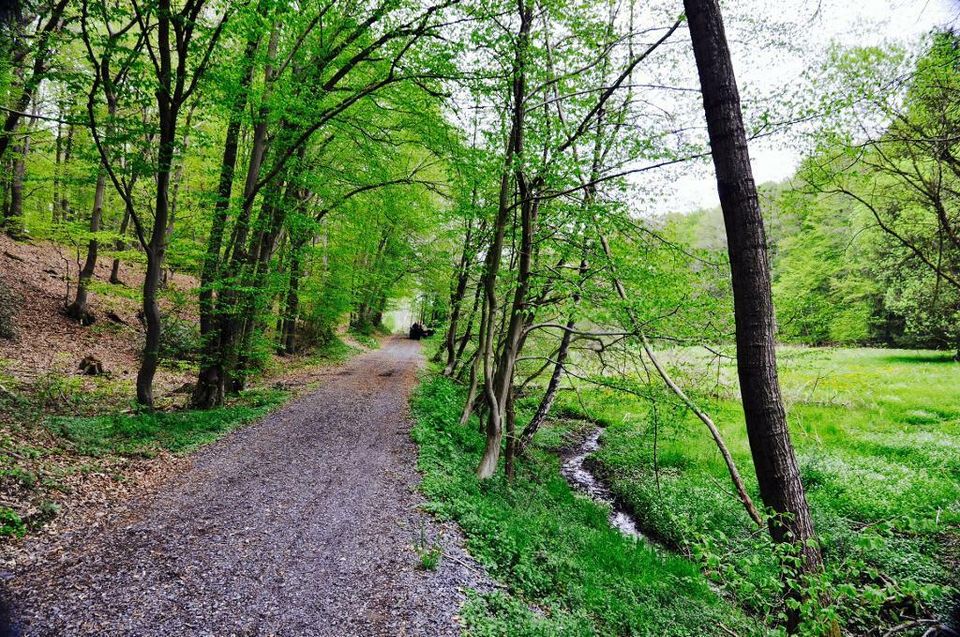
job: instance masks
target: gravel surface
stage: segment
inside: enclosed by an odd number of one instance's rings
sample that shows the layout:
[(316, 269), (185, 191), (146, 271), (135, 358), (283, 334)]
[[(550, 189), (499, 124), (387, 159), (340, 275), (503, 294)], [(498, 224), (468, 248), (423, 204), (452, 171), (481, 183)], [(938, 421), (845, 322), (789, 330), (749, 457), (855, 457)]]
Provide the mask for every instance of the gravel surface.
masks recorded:
[[(94, 527), (51, 544), (44, 559), (13, 573), (4, 584), (14, 635), (197, 635), (383, 636), (460, 634), (456, 616), (466, 588), (489, 589), (490, 583), (462, 549), (459, 534), (418, 510), (416, 450), (409, 438), (408, 398), (422, 359), (417, 343), (392, 338), (383, 348), (354, 358), (314, 393), (296, 400), (257, 424), (237, 432), (195, 454), (191, 467), (152, 494), (132, 501), (125, 510)], [(421, 570), (417, 547), (441, 546), (444, 554), (436, 571)]]

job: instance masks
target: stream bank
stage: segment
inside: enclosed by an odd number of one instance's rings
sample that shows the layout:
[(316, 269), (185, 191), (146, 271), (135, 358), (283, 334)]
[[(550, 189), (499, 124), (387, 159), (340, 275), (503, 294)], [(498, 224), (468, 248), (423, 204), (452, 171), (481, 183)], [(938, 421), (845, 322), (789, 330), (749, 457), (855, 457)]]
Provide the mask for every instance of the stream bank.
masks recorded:
[(635, 517), (621, 505), (609, 488), (594, 472), (590, 466), (590, 456), (599, 449), (604, 429), (596, 425), (585, 438), (571, 451), (562, 456), (561, 473), (570, 485), (578, 492), (610, 508), (609, 524), (627, 536), (644, 540), (648, 540), (640, 530)]

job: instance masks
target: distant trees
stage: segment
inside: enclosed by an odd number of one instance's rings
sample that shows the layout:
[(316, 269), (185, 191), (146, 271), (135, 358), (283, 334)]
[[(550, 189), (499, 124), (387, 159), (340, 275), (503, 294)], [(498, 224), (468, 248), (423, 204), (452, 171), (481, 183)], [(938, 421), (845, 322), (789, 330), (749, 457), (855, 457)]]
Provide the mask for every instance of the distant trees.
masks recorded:
[(949, 32), (931, 35), (928, 47), (917, 60), (873, 49), (848, 51), (832, 60), (828, 69), (835, 84), (861, 96), (855, 100), (836, 100), (842, 103), (817, 133), (818, 149), (803, 162), (794, 180), (770, 192), (767, 214), (776, 226), (770, 237), (775, 247), (773, 263), (779, 334), (786, 341), (814, 344), (872, 344), (957, 350), (960, 343), (960, 291), (958, 287), (957, 204), (958, 176), (955, 167), (957, 129), (956, 114), (958, 70), (957, 38)]

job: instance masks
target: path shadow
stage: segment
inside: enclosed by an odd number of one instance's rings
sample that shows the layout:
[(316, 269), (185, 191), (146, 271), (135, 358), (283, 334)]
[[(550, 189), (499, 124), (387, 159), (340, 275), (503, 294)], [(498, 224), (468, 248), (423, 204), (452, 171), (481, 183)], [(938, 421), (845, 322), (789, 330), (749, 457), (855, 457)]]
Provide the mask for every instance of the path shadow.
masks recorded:
[(0, 589), (0, 637), (20, 637), (23, 633), (15, 621), (13, 615), (13, 611), (10, 605), (7, 595)]

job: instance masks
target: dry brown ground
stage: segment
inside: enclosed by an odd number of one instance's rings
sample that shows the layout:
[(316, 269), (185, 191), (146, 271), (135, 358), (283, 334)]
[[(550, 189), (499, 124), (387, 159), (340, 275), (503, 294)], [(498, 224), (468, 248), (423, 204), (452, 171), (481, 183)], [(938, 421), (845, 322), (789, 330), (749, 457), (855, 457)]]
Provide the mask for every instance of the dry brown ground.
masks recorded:
[[(82, 327), (62, 314), (68, 281), (72, 292), (78, 269), (75, 254), (51, 242), (19, 243), (0, 234), (0, 278), (20, 299), (14, 321), (17, 332), (16, 340), (0, 339), (0, 508), (11, 509), (31, 524), (30, 537), (53, 536), (97, 522), (133, 495), (148, 492), (188, 465), (187, 459), (163, 451), (151, 458), (106, 455), (94, 458), (77, 453), (64, 441), (51, 434), (41, 421), (49, 415), (96, 415), (131, 408), (143, 331), (137, 316), (140, 306), (138, 290), (142, 282), (142, 267), (124, 264), (119, 273), (124, 286), (91, 293), (90, 302), (98, 322)], [(332, 372), (304, 358), (293, 358), (274, 365), (259, 382), (299, 393), (312, 389)], [(188, 395), (174, 391), (194, 378), (194, 369), (160, 366), (154, 385), (160, 409), (183, 408)], [(161, 304), (184, 320), (196, 320), (195, 297), (196, 279), (176, 273)], [(24, 541), (0, 536), (0, 579), (16, 560), (22, 560)], [(107, 374), (99, 377), (82, 376), (78, 368), (79, 360), (90, 354), (102, 361)], [(108, 286), (111, 260), (101, 259), (95, 277), (102, 287)], [(123, 323), (107, 319), (107, 312), (113, 312)], [(173, 303), (177, 295), (187, 302)]]
[[(97, 357), (114, 379), (135, 379), (138, 363), (137, 359), (142, 339), (142, 328), (137, 316), (140, 306), (136, 293), (142, 283), (143, 271), (138, 265), (121, 264), (120, 276), (124, 286), (115, 286), (113, 295), (94, 291), (90, 296), (90, 306), (99, 320), (92, 326), (81, 326), (61, 313), (68, 287), (73, 292), (77, 273), (76, 256), (63, 247), (47, 241), (28, 243), (15, 242), (5, 236), (0, 236), (0, 279), (21, 298), (14, 321), (18, 335), (15, 341), (0, 339), (0, 358), (5, 361), (3, 373), (19, 382), (28, 382), (43, 374), (56, 371), (66, 374), (76, 374), (79, 361), (88, 354)], [(163, 367), (158, 373), (157, 386), (160, 394), (183, 383), (187, 374)], [(185, 297), (192, 300), (197, 281), (191, 276), (175, 274), (168, 286), (170, 290), (183, 292)], [(100, 259), (95, 276), (98, 282), (107, 285), (112, 260)], [(168, 311), (174, 311), (183, 318), (196, 320), (192, 304), (174, 308), (167, 299), (163, 304)], [(116, 323), (105, 317), (109, 311), (115, 313), (126, 325)]]

